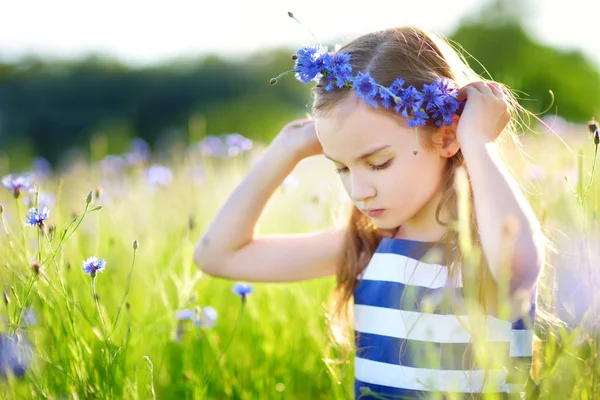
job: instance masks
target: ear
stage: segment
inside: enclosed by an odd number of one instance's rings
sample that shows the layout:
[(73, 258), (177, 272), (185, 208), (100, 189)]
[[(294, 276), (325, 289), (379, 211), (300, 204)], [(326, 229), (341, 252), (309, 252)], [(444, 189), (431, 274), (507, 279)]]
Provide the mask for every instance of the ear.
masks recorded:
[(460, 116), (454, 114), (452, 125), (444, 125), (443, 127), (439, 128), (438, 132), (434, 135), (434, 142), (436, 143), (437, 147), (440, 157), (444, 157), (449, 158), (453, 156), (458, 152), (460, 148), (460, 144), (456, 136), (456, 130)]

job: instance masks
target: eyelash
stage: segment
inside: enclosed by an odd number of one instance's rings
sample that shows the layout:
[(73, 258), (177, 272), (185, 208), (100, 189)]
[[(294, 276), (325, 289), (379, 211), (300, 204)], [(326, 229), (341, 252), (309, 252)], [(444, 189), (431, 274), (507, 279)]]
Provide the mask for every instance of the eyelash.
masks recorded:
[[(394, 159), (390, 159), (382, 164), (376, 165), (370, 165), (370, 168), (373, 170), (383, 170), (387, 168), (392, 164), (393, 160)], [(348, 168), (346, 167), (342, 168), (336, 169), (337, 173), (340, 174), (347, 172)]]

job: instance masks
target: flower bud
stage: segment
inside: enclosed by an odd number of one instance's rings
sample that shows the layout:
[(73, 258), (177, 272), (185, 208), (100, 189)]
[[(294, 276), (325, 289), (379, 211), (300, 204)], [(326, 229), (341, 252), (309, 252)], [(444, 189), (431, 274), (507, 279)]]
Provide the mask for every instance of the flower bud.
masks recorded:
[(133, 243), (133, 249), (136, 250), (138, 249), (139, 244), (137, 240), (136, 239)]
[(103, 190), (101, 186), (97, 186), (95, 190), (94, 195), (95, 199), (97, 200), (102, 196), (103, 192)]
[(592, 119), (588, 122), (588, 126), (590, 133), (594, 134), (600, 127), (598, 126), (598, 122), (596, 121), (594, 117), (592, 117)]
[(295, 53), (291, 56), (292, 60), (296, 61), (298, 59), (298, 55)]
[(4, 208), (2, 204), (0, 204), (0, 213), (1, 215), (4, 211)]
[(275, 85), (277, 83), (277, 79), (275, 78), (271, 78), (270, 80), (270, 84), (273, 85)]
[(292, 12), (287, 11), (289, 12), (287, 13), (290, 18), (294, 18), (294, 14), (293, 16)]
[(86, 198), (86, 204), (89, 205), (91, 203), (92, 199), (93, 192), (91, 190)]
[(594, 144), (597, 145), (600, 143), (600, 134), (599, 130), (596, 130), (594, 134)]
[(37, 263), (34, 263), (32, 266), (33, 272), (34, 270), (35, 275), (40, 275), (40, 274), (42, 271), (42, 265)]
[(4, 291), (3, 294), (5, 305), (8, 305), (10, 301), (8, 295), (6, 291)]

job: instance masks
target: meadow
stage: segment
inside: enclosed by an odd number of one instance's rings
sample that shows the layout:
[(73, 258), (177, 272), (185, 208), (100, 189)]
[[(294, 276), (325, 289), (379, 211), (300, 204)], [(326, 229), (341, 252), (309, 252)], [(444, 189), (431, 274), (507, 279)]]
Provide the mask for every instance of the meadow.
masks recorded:
[[(40, 159), (27, 171), (5, 171), (0, 197), (2, 228), (0, 235), (0, 282), (4, 293), (0, 314), (0, 398), (8, 399), (350, 399), (353, 391), (353, 354), (344, 355), (330, 337), (328, 300), (335, 283), (334, 277), (298, 283), (253, 283), (250, 287), (203, 274), (191, 260), (195, 244), (222, 203), (265, 148), (238, 135), (208, 137), (191, 145), (177, 144), (152, 154), (142, 141), (133, 142), (129, 154), (107, 155), (101, 141), (92, 143), (91, 156), (73, 154), (63, 168), (52, 170)], [(557, 250), (550, 255), (538, 301), (554, 318), (536, 325), (537, 341), (534, 372), (540, 383), (540, 399), (600, 399), (599, 325), (598, 292), (600, 285), (598, 203), (598, 185), (594, 182), (597, 144), (585, 125), (566, 124), (556, 136), (543, 128), (523, 138), (523, 147), (529, 156), (507, 159)], [(258, 234), (309, 232), (342, 223), (347, 201), (332, 165), (321, 156), (302, 161), (274, 195), (260, 222)], [(27, 173), (34, 185), (17, 178)]]

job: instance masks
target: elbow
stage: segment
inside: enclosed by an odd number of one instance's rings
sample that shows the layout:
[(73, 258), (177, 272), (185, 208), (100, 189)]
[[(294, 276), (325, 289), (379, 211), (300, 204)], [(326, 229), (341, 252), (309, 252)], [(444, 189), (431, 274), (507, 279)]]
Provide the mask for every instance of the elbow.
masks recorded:
[(194, 250), (193, 256), (193, 260), (198, 269), (207, 274), (211, 275), (215, 274), (212, 267), (215, 264), (210, 260), (214, 259), (210, 255), (206, 248), (208, 240), (204, 237), (202, 237), (197, 244)]
[(524, 290), (529, 291), (536, 285), (541, 274), (545, 261), (545, 257), (544, 246), (539, 243), (532, 243), (530, 246), (516, 247), (513, 256), (511, 264), (511, 271), (510, 292), (513, 293)]

